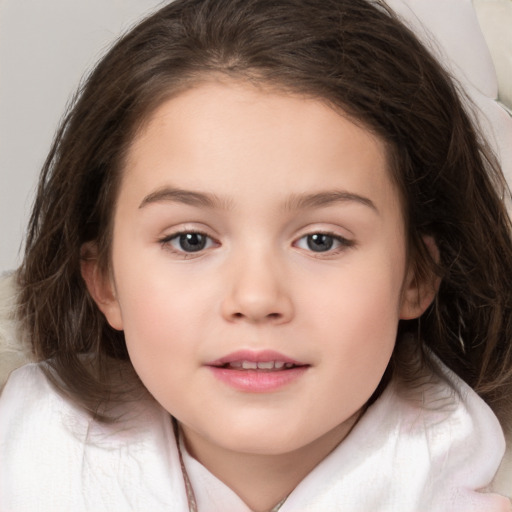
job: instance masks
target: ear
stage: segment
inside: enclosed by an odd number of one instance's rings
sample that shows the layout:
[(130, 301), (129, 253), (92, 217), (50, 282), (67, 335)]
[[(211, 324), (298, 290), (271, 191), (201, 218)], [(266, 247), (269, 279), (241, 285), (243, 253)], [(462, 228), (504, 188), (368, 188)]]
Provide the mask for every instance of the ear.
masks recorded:
[[(418, 276), (417, 270), (415, 264), (410, 264), (408, 270), (402, 293), (402, 299), (400, 311), (400, 319), (405, 320), (415, 319), (422, 315), (434, 299), (439, 287), (440, 281), (440, 277), (431, 271), (425, 276)], [(425, 245), (434, 261), (439, 262), (439, 250), (433, 237), (424, 235), (423, 240)]]
[(97, 246), (91, 242), (83, 245), (81, 249), (81, 273), (91, 296), (102, 313), (103, 313), (111, 327), (117, 330), (123, 330), (123, 325), (120, 305), (116, 297), (115, 285), (112, 277), (99, 267)]

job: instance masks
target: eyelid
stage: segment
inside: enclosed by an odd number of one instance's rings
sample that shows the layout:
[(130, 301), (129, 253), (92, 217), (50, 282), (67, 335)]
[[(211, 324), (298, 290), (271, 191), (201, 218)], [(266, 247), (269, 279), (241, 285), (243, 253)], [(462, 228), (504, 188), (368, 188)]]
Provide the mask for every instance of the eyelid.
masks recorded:
[(210, 226), (202, 222), (190, 221), (184, 221), (186, 222), (181, 222), (174, 225), (169, 225), (160, 230), (162, 234), (156, 236), (157, 242), (168, 240), (181, 234), (194, 233), (200, 234), (208, 237), (217, 242), (217, 238)]
[[(198, 257), (202, 255), (211, 248), (220, 246), (220, 242), (205, 230), (196, 228), (188, 228), (185, 226), (180, 226), (180, 227), (165, 235), (158, 238), (157, 241), (164, 249), (186, 259), (191, 258)], [(181, 250), (173, 246), (171, 242), (186, 234), (195, 234), (202, 235), (210, 241), (210, 246), (200, 249), (197, 251), (187, 251)]]
[[(304, 251), (315, 257), (323, 258), (327, 258), (331, 256), (335, 256), (355, 246), (356, 246), (356, 241), (352, 238), (340, 234), (340, 233), (330, 229), (312, 228), (303, 233), (294, 239), (293, 245), (299, 249)], [(317, 235), (317, 234), (331, 237), (338, 242), (338, 246), (334, 248), (331, 248), (325, 251), (315, 251), (309, 248), (303, 247), (299, 247), (298, 244), (301, 240), (305, 239), (310, 236)]]

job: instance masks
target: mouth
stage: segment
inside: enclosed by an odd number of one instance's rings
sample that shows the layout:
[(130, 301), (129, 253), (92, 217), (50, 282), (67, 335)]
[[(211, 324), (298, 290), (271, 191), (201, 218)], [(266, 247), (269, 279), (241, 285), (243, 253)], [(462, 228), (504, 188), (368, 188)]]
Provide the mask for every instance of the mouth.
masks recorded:
[(211, 365), (220, 368), (244, 371), (251, 370), (269, 372), (289, 370), (301, 366), (307, 366), (305, 365), (297, 365), (291, 362), (279, 361), (262, 361), (258, 362), (250, 360), (238, 360), (219, 365)]
[(290, 370), (299, 367), (305, 367), (310, 365), (291, 358), (278, 352), (269, 350), (259, 351), (242, 350), (234, 352), (214, 361), (207, 363), (208, 366), (230, 370), (249, 371), (266, 371), (270, 372)]
[(210, 368), (216, 378), (220, 379), (225, 384), (240, 391), (258, 393), (276, 391), (290, 384), (306, 373), (310, 365), (293, 359), (273, 351), (254, 352), (250, 351), (239, 351), (209, 363), (205, 366)]

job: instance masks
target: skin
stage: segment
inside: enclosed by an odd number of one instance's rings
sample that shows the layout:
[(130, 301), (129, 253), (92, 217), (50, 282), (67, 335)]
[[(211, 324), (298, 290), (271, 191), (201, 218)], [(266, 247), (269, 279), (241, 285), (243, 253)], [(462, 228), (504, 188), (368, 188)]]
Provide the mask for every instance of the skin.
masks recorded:
[[(408, 264), (403, 220), (398, 193), (389, 173), (384, 142), (321, 102), (235, 82), (211, 82), (196, 87), (160, 105), (130, 146), (115, 210), (111, 275), (101, 275), (94, 262), (84, 262), (83, 275), (94, 298), (113, 328), (124, 330), (132, 363), (144, 384), (165, 409), (179, 420), (190, 453), (230, 487), (255, 511), (267, 510), (293, 489), (348, 434), (382, 377), (393, 351), (399, 319), (419, 316), (433, 299), (433, 283), (418, 283)], [(207, 364), (238, 350), (274, 350), (307, 366), (304, 372), (287, 384), (267, 393), (240, 390), (218, 379)], [(198, 231), (208, 237), (204, 249), (188, 253), (177, 234)], [(328, 233), (332, 248), (323, 252), (308, 244), (312, 235)], [(208, 194), (208, 199), (181, 192)]]

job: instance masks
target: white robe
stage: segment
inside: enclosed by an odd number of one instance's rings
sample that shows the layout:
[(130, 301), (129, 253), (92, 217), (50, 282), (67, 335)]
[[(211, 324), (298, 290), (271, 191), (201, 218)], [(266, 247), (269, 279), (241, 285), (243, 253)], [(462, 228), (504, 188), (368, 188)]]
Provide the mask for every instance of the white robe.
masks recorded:
[[(301, 482), (284, 503), (280, 512), (342, 511), (347, 512), (489, 512), (510, 510), (509, 499), (487, 491), (504, 454), (505, 442), (498, 420), (486, 404), (466, 384), (445, 369), (448, 382), (436, 379), (422, 390), (420, 402), (406, 397), (394, 381), (367, 411), (346, 439)], [(13, 373), (0, 399), (0, 512), (81, 512), (113, 512), (144, 511), (188, 512), (188, 504), (175, 436), (169, 414), (151, 399), (124, 406), (126, 416), (120, 424), (103, 425), (93, 421), (78, 407), (54, 392), (37, 364), (30, 364)], [(196, 496), (199, 512), (249, 512), (249, 508), (227, 487), (185, 452), (184, 462)]]

